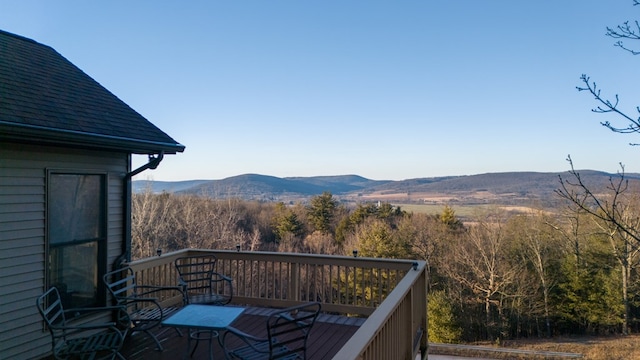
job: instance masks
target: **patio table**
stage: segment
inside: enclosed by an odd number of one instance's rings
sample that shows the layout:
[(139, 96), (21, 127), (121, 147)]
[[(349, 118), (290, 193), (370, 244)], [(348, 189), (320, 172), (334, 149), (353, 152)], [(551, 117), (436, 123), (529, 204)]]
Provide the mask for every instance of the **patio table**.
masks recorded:
[(205, 340), (199, 336), (203, 333), (208, 333), (209, 349), (209, 358), (213, 360), (213, 352), (212, 343), (213, 337), (218, 336), (217, 332), (225, 330), (246, 309), (242, 307), (222, 306), (190, 304), (181, 309), (170, 317), (162, 321), (162, 325), (177, 328), (186, 328), (190, 329), (188, 339), (185, 359), (189, 358), (189, 352), (191, 348), (191, 340)]

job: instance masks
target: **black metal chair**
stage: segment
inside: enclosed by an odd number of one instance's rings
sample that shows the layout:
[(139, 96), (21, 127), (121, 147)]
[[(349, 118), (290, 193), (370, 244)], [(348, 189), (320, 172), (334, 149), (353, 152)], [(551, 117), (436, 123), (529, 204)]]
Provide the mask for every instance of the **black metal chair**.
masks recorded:
[[(162, 351), (163, 347), (151, 330), (156, 327), (161, 325), (162, 320), (168, 317), (177, 311), (182, 307), (182, 303), (178, 305), (162, 306), (161, 301), (175, 296), (180, 297), (182, 302), (184, 298), (182, 288), (177, 286), (164, 286), (142, 285), (138, 284), (134, 271), (129, 267), (125, 267), (108, 273), (103, 276), (104, 282), (117, 304), (125, 307), (131, 322), (131, 328), (130, 333), (140, 332), (144, 332), (156, 343), (158, 350)], [(164, 299), (160, 299), (161, 295)]]
[[(311, 330), (319, 314), (321, 307), (318, 301), (279, 310), (267, 318), (267, 337), (259, 337), (245, 333), (232, 327), (227, 328), (222, 337), (221, 342), (227, 359), (241, 359), (245, 360), (254, 359), (306, 359), (307, 341)], [(237, 338), (241, 340), (241, 346), (232, 349), (228, 347), (237, 342)]]
[[(127, 332), (128, 316), (123, 306), (117, 306), (90, 308), (78, 308), (64, 309), (58, 288), (53, 287), (37, 298), (36, 305), (51, 334), (52, 340), (52, 352), (55, 359), (68, 359), (72, 358), (91, 359), (113, 359), (117, 357), (123, 360), (126, 359), (119, 353)], [(90, 321), (88, 316), (99, 316), (103, 319), (108, 316), (117, 319), (117, 322), (100, 322)], [(119, 327), (125, 329), (120, 331)], [(76, 318), (81, 317), (82, 321)]]
[(179, 285), (183, 287), (183, 291), (185, 295), (185, 303), (192, 304), (226, 305), (232, 300), (233, 292), (233, 286), (232, 279), (222, 274), (218, 273), (215, 269), (217, 258), (213, 255), (199, 255), (197, 256), (182, 257), (175, 260), (175, 266), (179, 275)]

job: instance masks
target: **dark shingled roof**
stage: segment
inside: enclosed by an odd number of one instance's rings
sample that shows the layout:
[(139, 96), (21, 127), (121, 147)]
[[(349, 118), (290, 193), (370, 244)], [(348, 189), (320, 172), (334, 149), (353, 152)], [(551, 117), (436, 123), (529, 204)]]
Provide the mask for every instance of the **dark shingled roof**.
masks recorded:
[(0, 30), (0, 141), (14, 141), (122, 151), (141, 154), (171, 153), (182, 152), (184, 147), (154, 125), (50, 47), (26, 38)]

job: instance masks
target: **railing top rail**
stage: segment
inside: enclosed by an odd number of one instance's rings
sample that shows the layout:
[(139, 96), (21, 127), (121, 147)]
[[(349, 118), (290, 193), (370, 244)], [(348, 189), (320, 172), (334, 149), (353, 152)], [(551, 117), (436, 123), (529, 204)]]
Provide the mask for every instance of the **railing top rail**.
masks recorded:
[(186, 249), (176, 251), (164, 254), (157, 256), (140, 259), (132, 261), (127, 265), (129, 265), (137, 270), (143, 270), (157, 266), (165, 264), (174, 262), (176, 258), (189, 254), (191, 250)]
[(141, 265), (147, 261), (167, 262), (167, 257), (187, 256), (208, 253), (213, 253), (220, 259), (266, 260), (276, 262), (286, 262), (304, 264), (354, 266), (361, 268), (382, 268), (394, 270), (408, 270), (416, 266), (417, 262), (415, 260), (395, 259), (386, 259), (316, 254), (291, 253), (253, 251), (214, 250), (204, 249), (187, 249), (161, 255), (161, 256), (133, 261), (131, 264)]

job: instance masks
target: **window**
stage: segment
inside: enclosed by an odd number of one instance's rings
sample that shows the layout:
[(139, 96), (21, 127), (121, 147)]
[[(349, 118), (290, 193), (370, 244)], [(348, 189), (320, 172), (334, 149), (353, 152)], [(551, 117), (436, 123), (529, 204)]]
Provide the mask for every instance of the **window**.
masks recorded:
[(50, 171), (48, 178), (48, 253), (47, 276), (48, 285), (57, 287), (61, 295), (64, 307), (86, 307), (104, 305), (105, 299), (101, 277), (106, 266), (106, 178), (104, 174), (78, 174)]

